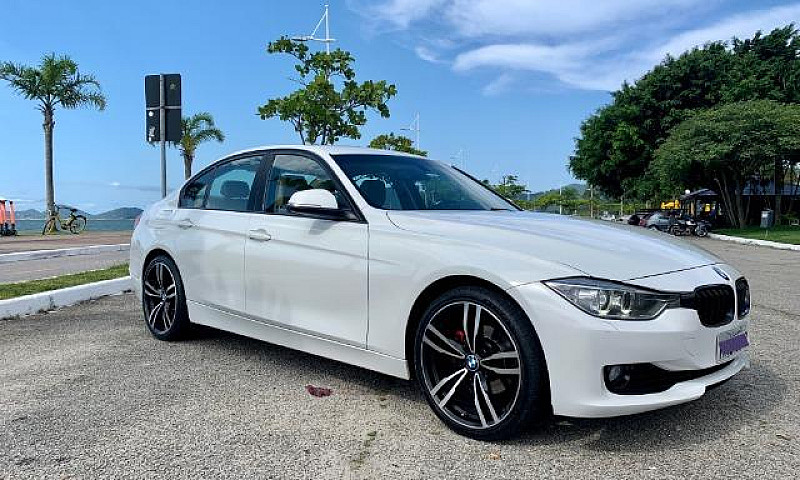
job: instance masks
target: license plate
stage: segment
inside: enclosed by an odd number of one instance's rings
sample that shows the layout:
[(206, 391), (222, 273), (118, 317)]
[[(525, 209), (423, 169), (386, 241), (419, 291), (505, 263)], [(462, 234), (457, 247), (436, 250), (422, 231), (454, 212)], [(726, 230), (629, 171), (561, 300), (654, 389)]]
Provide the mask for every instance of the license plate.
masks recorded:
[(740, 328), (724, 332), (718, 335), (717, 340), (717, 361), (721, 362), (725, 361), (734, 356), (739, 352), (749, 346), (748, 332), (744, 328)]

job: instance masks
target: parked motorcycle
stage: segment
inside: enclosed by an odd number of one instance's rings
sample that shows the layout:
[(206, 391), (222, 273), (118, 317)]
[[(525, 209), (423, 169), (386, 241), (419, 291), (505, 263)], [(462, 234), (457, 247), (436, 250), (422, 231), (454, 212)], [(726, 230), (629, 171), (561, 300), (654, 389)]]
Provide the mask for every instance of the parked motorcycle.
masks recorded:
[(700, 237), (706, 237), (711, 229), (711, 223), (705, 220), (699, 220), (694, 230), (694, 234)]
[(676, 219), (669, 227), (668, 232), (676, 236), (691, 235), (695, 232), (697, 225), (693, 220), (687, 219)]

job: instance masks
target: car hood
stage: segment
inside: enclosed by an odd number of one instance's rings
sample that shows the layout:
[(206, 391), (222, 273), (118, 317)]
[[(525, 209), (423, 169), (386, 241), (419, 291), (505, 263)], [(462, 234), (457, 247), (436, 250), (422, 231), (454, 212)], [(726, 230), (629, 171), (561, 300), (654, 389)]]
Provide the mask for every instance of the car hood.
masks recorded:
[(452, 238), (454, 242), (468, 243), (515, 251), (546, 261), (568, 266), (586, 275), (621, 281), (634, 279), (719, 263), (714, 255), (685, 241), (660, 232), (651, 232), (642, 228), (602, 221), (578, 219), (559, 215), (528, 212), (482, 211), (459, 212), (447, 211), (388, 211), (388, 217), (398, 228), (423, 234)]

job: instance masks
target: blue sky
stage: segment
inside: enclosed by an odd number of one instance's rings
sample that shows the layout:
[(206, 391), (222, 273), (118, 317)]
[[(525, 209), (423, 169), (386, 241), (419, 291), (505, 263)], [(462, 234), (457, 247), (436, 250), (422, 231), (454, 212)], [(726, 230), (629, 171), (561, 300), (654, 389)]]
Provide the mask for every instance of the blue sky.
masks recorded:
[[(360, 140), (342, 140), (342, 144), (364, 145), (375, 135), (407, 127), (417, 111), (421, 118), (421, 147), (437, 158), (448, 162), (462, 150), (467, 169), (480, 178), (498, 179), (501, 174), (515, 173), (534, 191), (572, 181), (565, 167), (582, 119), (610, 100), (609, 92), (626, 79), (634, 80), (670, 52), (674, 54), (707, 41), (744, 36), (800, 20), (800, 3), (783, 1), (663, 0), (378, 0), (331, 1), (331, 29), (338, 46), (355, 54), (360, 79), (386, 79), (398, 85), (398, 96), (390, 101), (391, 119), (372, 116)], [(253, 146), (297, 142), (296, 132), (278, 120), (260, 120), (255, 114), (257, 106), (292, 89), (290, 59), (266, 55), (266, 43), (282, 34), (309, 34), (322, 13), (322, 1), (194, 1), (140, 0), (135, 2), (4, 0), (0, 16), (0, 59), (33, 64), (46, 52), (66, 53), (99, 79), (110, 102), (106, 111), (57, 111), (55, 137), (56, 200), (96, 212), (122, 206), (143, 206), (159, 198), (159, 151), (144, 142), (143, 75), (176, 71), (184, 76), (184, 112), (211, 111), (227, 136), (226, 143), (201, 145), (195, 167), (202, 167), (228, 153)], [(40, 112), (0, 83), (0, 195), (19, 200), (19, 208), (43, 207), (43, 144)], [(182, 162), (176, 149), (169, 150), (169, 184), (173, 188), (182, 182)]]

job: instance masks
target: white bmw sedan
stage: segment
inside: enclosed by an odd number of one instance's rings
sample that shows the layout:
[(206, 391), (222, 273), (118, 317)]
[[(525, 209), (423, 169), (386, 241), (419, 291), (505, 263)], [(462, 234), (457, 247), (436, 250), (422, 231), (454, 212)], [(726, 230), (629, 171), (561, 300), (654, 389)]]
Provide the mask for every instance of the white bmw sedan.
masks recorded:
[(522, 211), (462, 171), (439, 162), (406, 154), (349, 147), (273, 146), (236, 153), (199, 172), (179, 190), (145, 210), (132, 237), (130, 270), (148, 329), (159, 340), (175, 340), (194, 324), (206, 325), (404, 378), (415, 378), (436, 415), (456, 432), (478, 439), (504, 439), (532, 421), (550, 416), (601, 417), (632, 414), (697, 399), (709, 388), (728, 379), (747, 365), (749, 288), (746, 280), (733, 268), (709, 254), (664, 235), (623, 226)]

